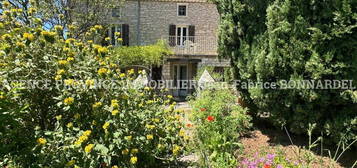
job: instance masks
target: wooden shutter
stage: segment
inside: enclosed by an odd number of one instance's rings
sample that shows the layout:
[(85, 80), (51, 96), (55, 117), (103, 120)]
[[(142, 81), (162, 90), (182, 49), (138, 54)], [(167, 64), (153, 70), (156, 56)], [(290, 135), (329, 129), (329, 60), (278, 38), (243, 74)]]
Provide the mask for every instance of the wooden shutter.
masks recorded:
[(189, 33), (188, 31), (189, 35), (189, 40), (193, 42), (195, 42), (195, 36), (194, 38), (195, 34), (195, 26), (194, 25), (190, 25), (189, 28)]
[(122, 27), (122, 34), (123, 46), (129, 46), (129, 25), (127, 24), (123, 24)]
[(169, 25), (169, 45), (171, 46), (175, 46), (176, 42), (176, 25)]
[(115, 46), (117, 38), (116, 40), (115, 35), (116, 29), (114, 25), (113, 27), (111, 27), (110, 35), (111, 41), (111, 45)]

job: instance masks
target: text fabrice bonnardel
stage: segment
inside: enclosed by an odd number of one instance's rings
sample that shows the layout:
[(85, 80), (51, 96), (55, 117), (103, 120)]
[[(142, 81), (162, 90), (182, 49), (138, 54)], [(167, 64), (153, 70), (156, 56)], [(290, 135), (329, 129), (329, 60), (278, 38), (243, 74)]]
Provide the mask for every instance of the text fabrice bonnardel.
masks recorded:
[[(357, 88), (353, 84), (353, 80), (279, 80), (278, 82), (250, 81), (245, 81), (235, 80), (231, 83), (223, 82), (206, 82), (201, 83), (195, 80), (152, 80), (147, 82), (146, 82), (145, 86), (158, 89), (193, 89), (207, 87), (218, 89), (234, 88), (247, 89), (257, 88), (260, 89), (334, 89), (353, 90)], [(78, 88), (101, 89), (107, 89), (132, 88), (135, 82), (127, 80), (91, 80), (94, 82), (89, 87), (85, 80), (75, 80), (73, 79), (70, 85), (65, 82), (67, 81), (59, 80), (54, 81), (52, 80), (3, 80), (2, 83), (1, 88), (5, 88), (10, 89), (13, 87), (20, 87), (26, 89), (49, 89)]]

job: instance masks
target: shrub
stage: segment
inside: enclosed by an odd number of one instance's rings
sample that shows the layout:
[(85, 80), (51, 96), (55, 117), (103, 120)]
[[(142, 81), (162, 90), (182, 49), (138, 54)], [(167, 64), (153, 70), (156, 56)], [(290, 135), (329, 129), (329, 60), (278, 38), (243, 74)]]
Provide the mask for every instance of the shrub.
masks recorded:
[(272, 153), (267, 154), (264, 156), (258, 156), (258, 153), (256, 153), (256, 155), (248, 159), (249, 158), (245, 158), (240, 162), (238, 167), (241, 168), (282, 168), (286, 167), (291, 168), (296, 168), (305, 167), (304, 165), (297, 161), (293, 162), (286, 158), (283, 153), (271, 154)]
[[(171, 98), (155, 95), (151, 89), (146, 87), (139, 89), (131, 85), (136, 76), (133, 70), (122, 73), (119, 68), (118, 61), (113, 55), (113, 50), (111, 46), (106, 47), (94, 44), (92, 40), (82, 40), (74, 39), (69, 31), (64, 39), (57, 30), (44, 30), (42, 21), (33, 14), (30, 18), (28, 25), (16, 22), (19, 16), (19, 10), (5, 8), (3, 12), (0, 34), (0, 57), (0, 81), (3, 85), (0, 89), (0, 143), (0, 166), (31, 167), (107, 167), (111, 166), (130, 167), (157, 167), (174, 162), (183, 149), (180, 135), (181, 123), (174, 116), (178, 115), (173, 109)], [(103, 27), (95, 25), (84, 39), (92, 39)]]
[(327, 2), (308, 0), (282, 0), (236, 1), (233, 5), (230, 1), (222, 0), (216, 0), (221, 17), (219, 48), (220, 55), (230, 57), (234, 63), (235, 78), (245, 82), (278, 82), (277, 90), (256, 88), (245, 89), (239, 88), (246, 103), (250, 104), (250, 108), (258, 112), (270, 112), (272, 121), (278, 126), (286, 125), (295, 133), (305, 133), (309, 123), (317, 123), (319, 133), (323, 132), (332, 136), (336, 144), (341, 138), (350, 141), (356, 137), (356, 128), (357, 108), (355, 90), (321, 89), (280, 89), (282, 80), (289, 80), (293, 81), (302, 80), (353, 80), (353, 86), (356, 87), (357, 60), (355, 43), (356, 31), (356, 3), (348, 0), (339, 0), (331, 2)]
[(138, 46), (120, 47), (115, 49), (113, 54), (118, 61), (121, 66), (139, 65), (150, 66), (160, 66), (163, 62), (163, 57), (169, 55), (173, 53), (169, 50), (164, 41), (158, 41), (155, 45), (143, 46)]
[(251, 118), (246, 114), (246, 110), (236, 104), (237, 98), (228, 90), (204, 90), (194, 99), (190, 101), (193, 109), (192, 119), (195, 130), (194, 135), (194, 144), (196, 149), (200, 154), (202, 167), (235, 167), (237, 163), (235, 158), (234, 153), (240, 146), (238, 139), (241, 135), (245, 133), (251, 125), (250, 122)]

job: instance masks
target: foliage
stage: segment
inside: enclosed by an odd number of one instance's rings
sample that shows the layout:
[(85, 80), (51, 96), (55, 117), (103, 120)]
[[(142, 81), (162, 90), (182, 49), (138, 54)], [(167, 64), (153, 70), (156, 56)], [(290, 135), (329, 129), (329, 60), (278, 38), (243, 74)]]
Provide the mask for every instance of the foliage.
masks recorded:
[[(177, 120), (177, 112), (173, 111), (174, 105), (170, 96), (157, 96), (150, 88), (146, 87), (139, 89), (131, 85), (136, 76), (132, 69), (122, 74), (112, 48), (94, 44), (92, 40), (87, 41), (75, 39), (69, 36), (64, 40), (60, 29), (44, 30), (42, 22), (37, 17), (32, 18), (28, 24), (15, 23), (21, 11), (4, 4), (2, 19), (5, 19), (0, 24), (0, 80), (1, 84), (0, 93), (0, 166), (29, 167), (107, 167), (111, 166), (130, 167), (157, 167), (174, 162), (183, 149), (180, 133), (181, 127), (181, 122)], [(95, 32), (102, 30), (101, 25), (90, 28)]]
[(243, 82), (276, 82), (278, 89), (251, 88), (247, 89), (238, 88), (242, 94), (243, 98), (252, 110), (259, 112), (270, 112), (272, 121), (278, 126), (286, 125), (295, 133), (304, 133), (308, 128), (308, 123), (317, 123), (318, 132), (323, 132), (333, 137), (333, 142), (337, 143), (343, 137), (346, 143), (356, 137), (357, 125), (355, 121), (357, 117), (356, 109), (357, 109), (355, 90), (329, 89), (306, 89), (302, 88), (290, 89), (279, 89), (282, 85), (281, 80), (289, 80), (293, 81), (302, 80), (353, 80), (353, 86), (356, 87), (357, 74), (356, 21), (356, 2), (349, 0), (320, 1), (310, 0), (263, 0), (251, 1), (241, 0), (233, 2), (229, 0), (216, 0), (221, 17), (219, 48), (220, 55), (230, 57), (234, 63), (234, 77)]
[(286, 158), (282, 152), (278, 152), (277, 154), (273, 154), (269, 153), (262, 157), (257, 153), (252, 157), (248, 159), (249, 158), (245, 158), (240, 162), (238, 167), (241, 168), (287, 168), (299, 168), (304, 167), (301, 163), (297, 162), (298, 161), (293, 162)]
[(109, 16), (111, 16), (113, 9), (121, 7), (124, 1), (120, 0), (93, 0), (89, 1), (85, 0), (74, 0), (76, 1), (68, 0), (1, 0), (4, 2), (8, 2), (14, 8), (21, 9), (19, 21), (25, 24), (30, 24), (32, 18), (34, 13), (36, 14), (36, 17), (41, 19), (45, 23), (47, 23), (43, 25), (48, 29), (55, 28), (53, 27), (59, 25), (63, 27), (64, 32), (72, 26), (76, 25), (77, 30), (72, 32), (77, 36), (82, 35), (87, 32), (95, 25), (100, 25), (109, 26), (104, 20), (108, 20)]
[(246, 114), (246, 110), (236, 104), (236, 97), (228, 90), (204, 90), (199, 96), (189, 102), (193, 108), (193, 116), (192, 121), (193, 121), (195, 130), (194, 135), (194, 147), (201, 156), (201, 167), (208, 167), (218, 168), (225, 167), (235, 167), (237, 163), (233, 153), (241, 146), (238, 141), (238, 137), (245, 133), (251, 125), (250, 122), (251, 118)]
[(158, 66), (162, 64), (163, 62), (163, 58), (168, 55), (172, 53), (163, 41), (158, 41), (155, 45), (143, 46), (139, 46), (119, 47), (114, 50), (114, 52), (115, 58), (119, 61), (121, 66), (139, 65), (150, 66)]

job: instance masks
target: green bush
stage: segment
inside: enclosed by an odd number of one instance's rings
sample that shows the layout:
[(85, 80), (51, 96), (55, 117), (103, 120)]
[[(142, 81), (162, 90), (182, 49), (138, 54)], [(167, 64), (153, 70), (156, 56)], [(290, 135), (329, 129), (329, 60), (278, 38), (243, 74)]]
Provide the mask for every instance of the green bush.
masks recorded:
[[(0, 80), (1, 84), (0, 93), (0, 167), (116, 167), (160, 167), (174, 162), (184, 149), (182, 145), (182, 137), (178, 135), (181, 130), (181, 122), (177, 119), (172, 96), (158, 96), (148, 87), (138, 89), (131, 84), (135, 78), (134, 70), (130, 70), (124, 73), (119, 69), (118, 61), (114, 55), (112, 47), (105, 47), (94, 44), (92, 39), (103, 27), (98, 25), (91, 28), (84, 40), (74, 39), (69, 31), (65, 39), (59, 35), (63, 28), (57, 25), (53, 30), (44, 30), (42, 21), (35, 14), (31, 15), (28, 25), (17, 22), (21, 10), (4, 8), (0, 28)], [(68, 29), (75, 29), (74, 25)]]
[(158, 66), (162, 65), (163, 61), (163, 58), (168, 55), (172, 54), (172, 53), (168, 48), (168, 47), (164, 41), (158, 41), (155, 45), (143, 46), (135, 46), (123, 47), (119, 47), (114, 50), (114, 57), (118, 60), (120, 65), (123, 66), (137, 65), (152, 66)]
[[(320, 1), (308, 0), (268, 0), (249, 1), (241, 0), (233, 2), (226, 0), (216, 0), (221, 17), (219, 48), (220, 55), (230, 57), (234, 63), (235, 78), (245, 82), (277, 82), (279, 88), (281, 80), (342, 80), (346, 79), (353, 80), (353, 86), (356, 87), (357, 76), (356, 19), (356, 2), (348, 0)], [(332, 136), (335, 143), (342, 139), (346, 141), (356, 138), (357, 123), (355, 122), (357, 118), (356, 90), (305, 89), (268, 89), (254, 88), (246, 89), (238, 88), (247, 104), (249, 104), (251, 109), (258, 112), (270, 112), (272, 121), (278, 126), (286, 125), (295, 133), (305, 133), (309, 123), (317, 123), (319, 132), (323, 132)]]
[(236, 104), (237, 98), (230, 90), (203, 90), (197, 97), (190, 101), (190, 103), (193, 109), (192, 119), (194, 128), (195, 128), (193, 145), (195, 149), (201, 156), (201, 167), (208, 167), (218, 168), (227, 167), (236, 167), (237, 163), (234, 154), (240, 147), (238, 138), (245, 133), (251, 125), (250, 120), (251, 120), (250, 116), (246, 114), (246, 110)]

